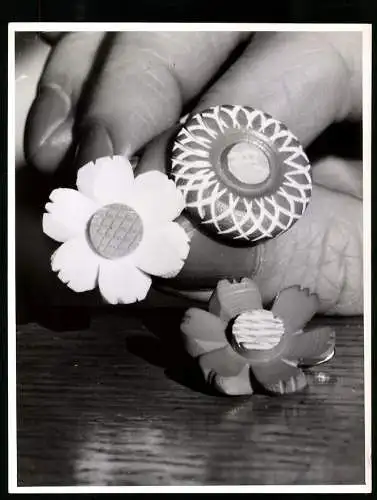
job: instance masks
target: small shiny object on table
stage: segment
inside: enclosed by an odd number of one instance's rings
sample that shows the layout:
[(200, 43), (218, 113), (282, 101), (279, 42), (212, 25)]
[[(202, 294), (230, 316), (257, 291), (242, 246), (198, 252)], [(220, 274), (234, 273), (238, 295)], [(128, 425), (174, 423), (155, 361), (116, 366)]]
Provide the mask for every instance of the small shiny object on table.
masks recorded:
[(335, 384), (311, 384), (305, 394), (297, 393), (284, 397), (272, 398), (262, 395), (234, 398), (205, 393), (190, 380), (182, 378), (183, 358), (172, 359), (169, 348), (176, 337), (182, 312), (165, 307), (138, 314), (118, 309), (93, 313), (91, 327), (59, 332), (31, 323), (19, 326), (17, 335), (18, 485), (26, 486), (144, 486), (303, 485), (308, 488), (319, 485), (348, 485), (364, 483), (365, 438), (364, 433), (363, 317), (316, 318), (310, 327), (331, 326), (337, 333), (337, 355), (326, 367), (326, 374), (337, 379)]
[(302, 368), (325, 362), (332, 357), (335, 347), (335, 331), (329, 327), (308, 329), (307, 324), (317, 312), (318, 300), (316, 295), (298, 286), (290, 287), (281, 291), (275, 299), (270, 311), (263, 309), (262, 299), (256, 283), (248, 278), (244, 278), (240, 281), (220, 280), (208, 304), (208, 311), (192, 307), (187, 310), (181, 324), (181, 332), (185, 349), (196, 361), (206, 383), (220, 392), (231, 396), (250, 395), (256, 392), (266, 391), (273, 394), (288, 394), (303, 390), (312, 379)]

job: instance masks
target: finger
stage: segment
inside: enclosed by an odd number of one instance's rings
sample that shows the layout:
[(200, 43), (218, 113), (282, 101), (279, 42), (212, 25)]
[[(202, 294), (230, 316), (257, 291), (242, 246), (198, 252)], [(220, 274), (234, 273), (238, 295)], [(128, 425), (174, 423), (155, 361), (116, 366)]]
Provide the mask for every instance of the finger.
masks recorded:
[[(286, 124), (299, 139), (302, 144), (307, 145), (333, 122), (356, 114), (361, 108), (361, 37), (359, 33), (258, 33), (243, 54), (232, 66), (210, 89), (203, 97), (194, 111), (200, 111), (214, 105), (229, 104), (247, 105), (264, 111)], [(139, 173), (155, 168), (164, 168), (166, 163), (161, 164), (152, 159), (169, 154), (169, 139), (175, 134), (175, 130), (155, 140), (153, 144), (153, 153), (147, 150), (139, 165)]]
[(361, 161), (353, 160), (346, 160), (341, 158), (331, 157), (327, 157), (316, 163), (315, 168), (313, 168), (313, 182), (329, 189), (345, 193), (354, 196), (359, 199), (363, 199), (363, 169)]
[(285, 233), (261, 245), (261, 263), (255, 279), (262, 289), (262, 296), (269, 303), (279, 291), (297, 284), (318, 295), (320, 302), (319, 312), (330, 314), (363, 314), (363, 227), (362, 200), (315, 185), (310, 205), (304, 216)]
[(40, 33), (40, 36), (49, 43), (52, 44), (54, 44), (60, 40), (66, 33), (62, 32), (45, 31)]
[(183, 105), (197, 94), (219, 68), (232, 51), (246, 35), (239, 32), (128, 32), (117, 34), (108, 59), (93, 91), (92, 98), (81, 124), (86, 133), (82, 138), (78, 166), (82, 165), (100, 154), (96, 145), (101, 136), (111, 140), (114, 154), (132, 155), (154, 137), (174, 124), (180, 115)]
[(226, 103), (233, 104), (246, 104), (264, 111), (286, 124), (305, 146), (307, 145), (333, 122), (341, 120), (361, 109), (362, 82), (361, 75), (361, 33), (287, 33), (282, 32), (272, 34), (259, 32), (244, 54), (220, 80), (215, 83), (196, 108), (201, 110), (214, 105)]
[(92, 67), (94, 59), (103, 37), (103, 33), (86, 33), (70, 33), (63, 38), (52, 51), (41, 78), (36, 98), (32, 105), (26, 127), (25, 147), (27, 159), (40, 169), (46, 171), (54, 171), (72, 143), (72, 129), (74, 121), (76, 108), (85, 82)]
[(21, 39), (16, 38), (16, 53), (15, 76), (15, 106), (14, 110), (15, 130), (15, 139), (16, 169), (25, 164), (24, 145), (24, 136), (26, 120), (37, 89), (37, 84), (50, 50), (49, 46), (33, 34), (27, 33), (27, 37), (23, 32)]
[(211, 292), (203, 293), (204, 289), (212, 290), (221, 278), (238, 278), (246, 276), (254, 279), (259, 286), (264, 304), (271, 303), (281, 290), (297, 285), (318, 295), (320, 312), (338, 314), (363, 314), (363, 254), (362, 201), (352, 196), (329, 190), (320, 186), (314, 186), (311, 202), (302, 218), (284, 234), (253, 247), (242, 248), (225, 245), (218, 240), (210, 238), (200, 231), (191, 228), (191, 247), (185, 266), (177, 277), (166, 284), (193, 298), (208, 299)]

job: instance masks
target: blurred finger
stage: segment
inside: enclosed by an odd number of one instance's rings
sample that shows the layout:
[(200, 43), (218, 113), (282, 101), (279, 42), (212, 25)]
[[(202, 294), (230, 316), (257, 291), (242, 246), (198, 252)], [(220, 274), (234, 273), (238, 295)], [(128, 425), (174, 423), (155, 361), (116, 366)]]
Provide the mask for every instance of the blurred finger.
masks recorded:
[[(155, 136), (172, 126), (179, 118), (183, 105), (197, 94), (219, 68), (232, 51), (246, 35), (238, 32), (126, 32), (117, 34), (106, 64), (92, 94), (92, 98), (82, 122), (83, 135), (81, 139), (80, 153), (77, 160), (79, 166), (101, 155), (97, 146), (100, 141), (106, 144), (110, 140), (113, 146), (113, 153), (131, 156)], [(108, 150), (101, 154), (109, 154)]]
[(260, 109), (286, 124), (305, 146), (307, 145), (333, 122), (342, 120), (361, 109), (362, 81), (361, 76), (361, 33), (298, 33), (281, 32), (279, 33), (258, 33), (253, 41), (236, 63), (210, 88), (196, 109), (202, 110), (214, 105), (229, 104), (241, 104)]
[(363, 199), (363, 168), (362, 161), (353, 160), (349, 160), (333, 157), (327, 157), (316, 163), (313, 169), (313, 182), (332, 190), (342, 192), (354, 196), (359, 199)]
[[(247, 105), (264, 111), (281, 121), (297, 136), (302, 144), (306, 146), (332, 123), (357, 114), (361, 109), (362, 84), (361, 73), (361, 34), (357, 33), (281, 33), (257, 33), (253, 41), (238, 60), (232, 66), (210, 89), (203, 97), (195, 111), (201, 111), (214, 105), (231, 104)], [(169, 154), (169, 139), (176, 133), (174, 128), (170, 133), (155, 140), (152, 145), (153, 153), (147, 150), (139, 165), (140, 173), (155, 168), (163, 169), (166, 165), (166, 160), (162, 163), (156, 161)]]
[(17, 168), (25, 164), (24, 145), (24, 137), (26, 120), (37, 89), (38, 81), (42, 72), (51, 48), (38, 37), (30, 33), (26, 34), (22, 33), (21, 37), (16, 38), (15, 84), (15, 107), (14, 111), (15, 121), (15, 142), (16, 164)]
[(28, 119), (26, 129), (25, 146), (27, 159), (40, 169), (46, 171), (54, 171), (72, 143), (72, 129), (74, 121), (76, 108), (82, 89), (90, 71), (99, 46), (103, 38), (103, 33), (97, 32), (93, 33), (89, 32), (81, 33), (67, 34), (53, 49), (47, 63), (39, 83), (37, 96), (32, 105)]

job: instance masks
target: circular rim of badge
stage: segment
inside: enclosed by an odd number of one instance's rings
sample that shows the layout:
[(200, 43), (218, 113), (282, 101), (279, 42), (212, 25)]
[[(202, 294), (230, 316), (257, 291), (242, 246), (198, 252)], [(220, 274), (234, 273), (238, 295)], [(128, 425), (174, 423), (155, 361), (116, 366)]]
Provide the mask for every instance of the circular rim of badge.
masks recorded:
[[(185, 198), (186, 214), (206, 232), (228, 242), (251, 245), (274, 237), (290, 228), (304, 213), (310, 200), (312, 188), (311, 169), (309, 160), (296, 136), (281, 122), (264, 112), (248, 106), (232, 105), (224, 105), (212, 107), (188, 117), (177, 134), (173, 143), (170, 175)], [(224, 157), (232, 146), (244, 142), (262, 152), (267, 159), (270, 171), (266, 179), (256, 184), (247, 184), (237, 179), (226, 165)]]

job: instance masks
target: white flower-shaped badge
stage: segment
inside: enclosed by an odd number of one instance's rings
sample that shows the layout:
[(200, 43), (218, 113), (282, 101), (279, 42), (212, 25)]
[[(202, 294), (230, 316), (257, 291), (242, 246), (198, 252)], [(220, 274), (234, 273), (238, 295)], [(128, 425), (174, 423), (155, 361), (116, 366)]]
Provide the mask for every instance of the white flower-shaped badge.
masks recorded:
[(173, 181), (159, 171), (150, 171), (134, 178), (132, 166), (124, 156), (103, 157), (80, 168), (77, 175), (77, 190), (65, 188), (55, 189), (50, 195), (51, 202), (46, 204), (47, 213), (43, 214), (43, 231), (54, 240), (63, 243), (53, 254), (51, 260), (52, 270), (58, 273), (59, 279), (77, 293), (94, 289), (97, 285), (104, 299), (111, 304), (123, 303), (128, 304), (145, 298), (152, 284), (151, 275), (167, 278), (175, 277), (182, 268), (189, 251), (189, 239), (183, 228), (174, 221), (184, 208), (184, 200)]

